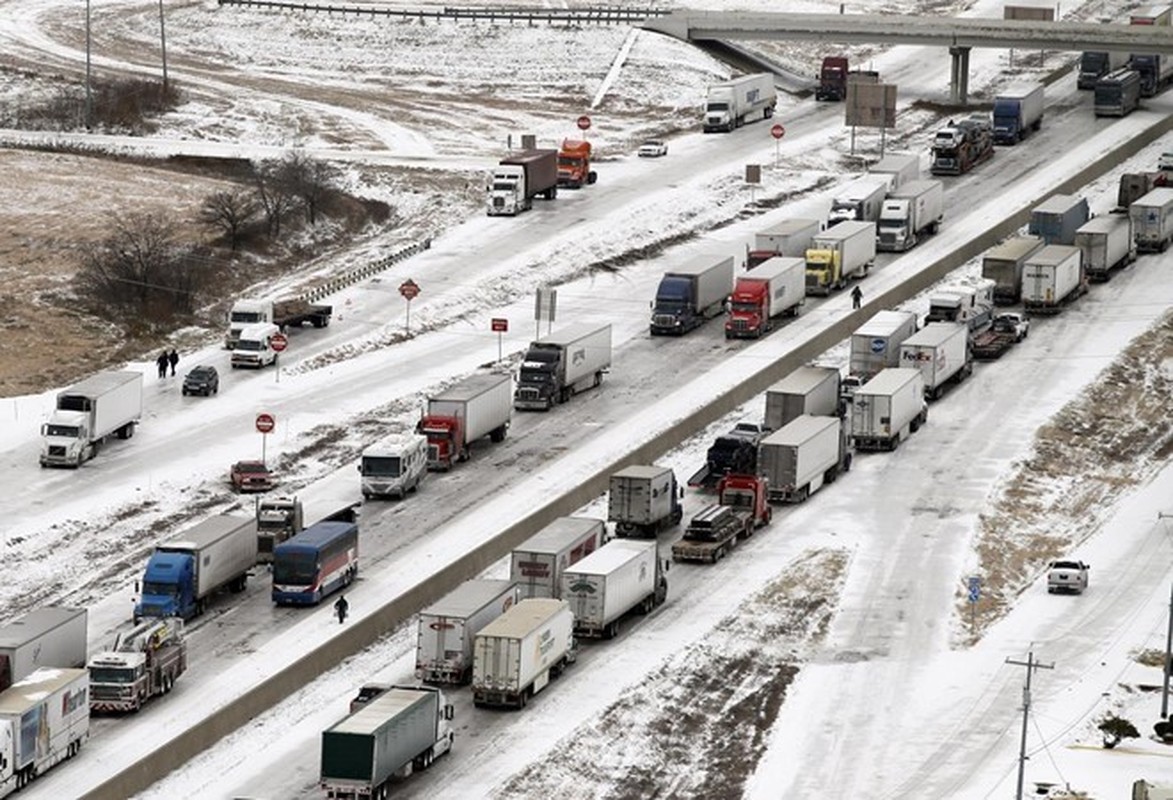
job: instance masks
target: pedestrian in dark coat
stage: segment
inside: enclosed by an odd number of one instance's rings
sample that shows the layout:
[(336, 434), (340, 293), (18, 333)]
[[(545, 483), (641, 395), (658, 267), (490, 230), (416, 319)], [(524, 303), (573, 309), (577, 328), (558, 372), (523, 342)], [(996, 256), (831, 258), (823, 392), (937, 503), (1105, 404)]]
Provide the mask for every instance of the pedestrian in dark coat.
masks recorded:
[(179, 361), (179, 357), (176, 350), (173, 348), (168, 356), (168, 360), (171, 370), (171, 376), (175, 377), (176, 371), (176, 367)]
[(853, 309), (858, 309), (861, 307), (862, 297), (862, 291), (858, 285), (854, 287), (854, 288), (851, 294), (853, 305)]
[(333, 606), (340, 623), (344, 623), (348, 613), (349, 603), (342, 594)]
[(169, 361), (169, 357), (167, 352), (164, 350), (156, 360), (158, 371), (158, 378), (166, 378)]

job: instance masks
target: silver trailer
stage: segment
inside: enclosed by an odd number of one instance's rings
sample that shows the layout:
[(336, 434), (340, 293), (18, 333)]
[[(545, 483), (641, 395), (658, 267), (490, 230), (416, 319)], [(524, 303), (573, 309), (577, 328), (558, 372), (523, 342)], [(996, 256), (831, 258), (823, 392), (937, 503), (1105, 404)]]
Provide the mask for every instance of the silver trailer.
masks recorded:
[(428, 438), (428, 468), (434, 470), (448, 470), (454, 462), (468, 460), (472, 443), (487, 435), (494, 444), (504, 440), (511, 422), (512, 404), (512, 377), (507, 374), (482, 374), (470, 376), (454, 386), (428, 399), (424, 415), (417, 430)]
[[(32, 780), (58, 763), (76, 755), (89, 734), (90, 716), (88, 670), (44, 668), (35, 671), (0, 694), (0, 797), (24, 787)], [(49, 791), (47, 796), (62, 796), (61, 792)]]
[(895, 191), (900, 189), (907, 184), (919, 179), (921, 170), (920, 157), (910, 153), (887, 153), (877, 163), (869, 168), (868, 173), (872, 175), (893, 175), (891, 190)]
[(888, 173), (858, 178), (837, 191), (832, 201), (827, 224), (833, 226), (846, 221), (874, 222), (879, 219), (883, 202), (896, 178)]
[(814, 219), (787, 219), (755, 233), (753, 248), (747, 251), (746, 267), (750, 270), (769, 259), (776, 257), (792, 257), (803, 258), (813, 237), (822, 230), (822, 222)]
[(847, 451), (842, 418), (835, 416), (814, 416), (803, 414), (763, 440), (759, 450), (759, 473), (768, 479), (767, 497), (773, 502), (802, 502), (826, 483), (833, 482), (840, 472), (849, 468), (850, 460)]
[(633, 610), (646, 614), (665, 601), (667, 594), (667, 584), (655, 541), (642, 542), (617, 539), (609, 542), (592, 554), (563, 572), (561, 596), (568, 604), (574, 616), (574, 632), (581, 636), (613, 638), (617, 634), (620, 619)]
[(804, 414), (819, 416), (836, 416), (839, 412), (840, 376), (839, 369), (832, 367), (802, 366), (793, 371), (785, 378), (769, 388), (766, 393), (764, 428), (771, 430), (780, 430), (791, 421)]
[(895, 450), (902, 441), (927, 421), (927, 407), (924, 395), (924, 379), (919, 369), (891, 368), (883, 371), (856, 391), (851, 414), (852, 443), (857, 450)]
[(916, 332), (918, 323), (916, 313), (907, 311), (883, 310), (878, 312), (855, 331), (850, 338), (849, 374), (866, 381), (886, 368), (899, 366), (900, 344)]
[(1112, 270), (1125, 266), (1135, 259), (1135, 250), (1130, 217), (1123, 215), (1110, 214), (1091, 219), (1076, 231), (1075, 246), (1079, 247), (1082, 253), (1085, 272), (1090, 281), (1108, 281)]
[(1026, 260), (1044, 246), (1043, 238), (1036, 236), (1014, 236), (993, 247), (982, 256), (982, 277), (994, 281), (993, 296), (994, 302), (999, 305), (1008, 305), (1018, 303), (1021, 297), (1023, 268)]
[(473, 646), (475, 634), (521, 599), (516, 584), (510, 580), (472, 579), (463, 583), (439, 601), (421, 611), (419, 615), (415, 675), (424, 682), (458, 684), (467, 683), (471, 677), (473, 658)]
[(616, 534), (621, 537), (635, 534), (653, 536), (660, 531), (680, 523), (683, 513), (680, 498), (683, 491), (678, 485), (673, 472), (670, 468), (637, 465), (625, 468), (609, 477), (608, 521), (616, 523)]
[(1049, 245), (1030, 257), (1024, 266), (1023, 287), (1023, 304), (1025, 309), (1036, 314), (1057, 314), (1063, 306), (1082, 294), (1085, 288), (1082, 269), (1082, 252), (1078, 247), (1062, 245)]
[(940, 396), (949, 382), (959, 382), (972, 373), (972, 356), (969, 343), (970, 330), (966, 324), (950, 322), (933, 322), (900, 344), (900, 367), (917, 368), (923, 376), (926, 398), (935, 399)]
[(1133, 202), (1129, 209), (1137, 251), (1141, 253), (1164, 252), (1173, 238), (1173, 187), (1161, 187), (1154, 189), (1139, 199)]
[(518, 585), (521, 599), (534, 597), (560, 599), (561, 575), (564, 570), (601, 547), (606, 539), (606, 527), (603, 520), (579, 516), (559, 517), (512, 551), (510, 579)]
[(557, 404), (565, 402), (578, 393), (600, 385), (604, 375), (612, 364), (611, 324), (582, 323), (569, 326), (539, 339), (531, 344), (521, 364), (513, 402), (516, 409), (548, 410)]
[(574, 617), (567, 603), (561, 600), (532, 598), (523, 600), (479, 632), (474, 645), (473, 696), (475, 706), (509, 706), (523, 708), (531, 697), (540, 691), (576, 659), (576, 646), (573, 636)]
[(87, 609), (59, 607), (45, 607), (30, 612), (0, 628), (0, 692), (41, 667), (76, 668), (85, 666), (87, 646)]
[(1046, 244), (1074, 245), (1075, 233), (1091, 216), (1088, 204), (1085, 198), (1073, 195), (1056, 194), (1050, 197), (1032, 211), (1028, 227), (1028, 233), (1042, 238)]

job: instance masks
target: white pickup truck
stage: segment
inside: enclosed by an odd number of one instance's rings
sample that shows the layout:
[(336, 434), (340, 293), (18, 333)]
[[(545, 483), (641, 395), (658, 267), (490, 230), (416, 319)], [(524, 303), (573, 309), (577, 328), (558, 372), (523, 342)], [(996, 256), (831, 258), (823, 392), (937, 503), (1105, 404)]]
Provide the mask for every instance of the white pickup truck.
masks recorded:
[(1053, 561), (1050, 566), (1047, 579), (1048, 593), (1066, 592), (1081, 593), (1088, 587), (1088, 574), (1090, 567), (1082, 562), (1074, 561)]

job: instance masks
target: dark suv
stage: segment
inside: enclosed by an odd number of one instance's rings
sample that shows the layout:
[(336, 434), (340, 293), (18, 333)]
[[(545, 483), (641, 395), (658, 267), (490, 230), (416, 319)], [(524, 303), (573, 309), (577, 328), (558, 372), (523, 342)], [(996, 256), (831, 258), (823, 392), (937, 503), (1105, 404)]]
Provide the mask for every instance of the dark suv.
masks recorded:
[(197, 366), (187, 373), (184, 379), (182, 390), (182, 395), (197, 394), (205, 396), (218, 393), (219, 379), (217, 370), (211, 366)]

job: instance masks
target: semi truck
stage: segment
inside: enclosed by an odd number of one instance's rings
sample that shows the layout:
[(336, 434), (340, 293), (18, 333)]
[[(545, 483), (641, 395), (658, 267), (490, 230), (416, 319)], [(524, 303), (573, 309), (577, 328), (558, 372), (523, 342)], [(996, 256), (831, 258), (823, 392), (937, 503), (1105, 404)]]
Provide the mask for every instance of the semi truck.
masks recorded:
[(426, 436), (428, 443), (427, 469), (447, 471), (457, 462), (467, 461), (470, 457), (472, 443), (487, 435), (493, 443), (503, 442), (511, 422), (512, 379), (508, 374), (481, 374), (467, 377), (455, 385), (427, 399), (426, 407), (416, 432)]
[(26, 787), (34, 779), (57, 764), (76, 755), (89, 735), (90, 713), (88, 701), (88, 672), (84, 669), (41, 668), (28, 675), (0, 694), (0, 797)]
[(1087, 290), (1082, 265), (1082, 252), (1078, 247), (1063, 245), (1048, 245), (1029, 258), (1024, 266), (1022, 299), (1025, 310), (1032, 314), (1058, 314), (1064, 305), (1071, 302)]
[(58, 393), (53, 412), (41, 428), (42, 441), (40, 453), (41, 467), (60, 466), (76, 468), (96, 455), (110, 436), (123, 440), (131, 438), (142, 415), (143, 375), (138, 371), (113, 371), (96, 374)]
[(40, 668), (76, 668), (85, 666), (87, 642), (87, 610), (62, 607), (44, 607), (30, 612), (0, 628), (0, 692)]
[(845, 420), (837, 416), (814, 416), (803, 414), (763, 440), (759, 455), (759, 471), (768, 483), (767, 497), (772, 502), (800, 503), (804, 501), (826, 484), (834, 482), (840, 473), (850, 470), (851, 460)]
[(537, 597), (560, 599), (562, 571), (598, 549), (606, 540), (606, 526), (603, 520), (579, 516), (557, 518), (514, 549), (511, 554), (510, 579), (518, 585), (521, 599)]
[[(257, 533), (257, 563), (272, 563), (275, 547), (304, 530), (306, 514), (301, 500), (294, 496), (266, 496), (258, 500), (256, 513)], [(330, 521), (357, 522), (359, 515), (359, 503), (340, 500), (329, 500), (330, 505), (323, 508), (320, 502), (316, 510), (311, 506), (310, 521)]]
[(843, 288), (851, 277), (863, 277), (874, 262), (876, 251), (876, 226), (874, 222), (847, 221), (816, 235), (805, 255), (806, 267), (806, 295), (829, 295), (832, 290)]
[(1113, 270), (1124, 267), (1135, 259), (1135, 248), (1130, 217), (1112, 214), (1093, 218), (1087, 222), (1076, 231), (1075, 244), (1082, 252), (1084, 269), (1089, 281), (1103, 282), (1109, 279)]
[(884, 174), (864, 176), (853, 181), (838, 191), (832, 200), (827, 222), (828, 228), (846, 221), (875, 221), (879, 218), (883, 203), (895, 180), (895, 176)]
[(801, 306), (805, 301), (805, 262), (804, 258), (776, 257), (763, 263), (754, 270), (738, 277), (731, 296), (725, 326), (725, 338), (759, 338), (773, 329), (774, 320), (784, 315), (791, 317), (798, 316)]
[(895, 191), (920, 178), (920, 156), (909, 153), (889, 153), (868, 169), (868, 174), (874, 176), (892, 176), (890, 191)]
[(1093, 109), (1095, 116), (1126, 116), (1138, 108), (1140, 104), (1142, 81), (1140, 73), (1128, 67), (1124, 67), (1103, 76), (1098, 80), (1094, 88)]
[(734, 258), (721, 254), (707, 254), (694, 257), (665, 273), (658, 286), (652, 310), (650, 329), (651, 335), (683, 335), (721, 312), (732, 288), (734, 271)]
[(823, 229), (820, 220), (798, 218), (785, 220), (755, 233), (753, 249), (747, 249), (746, 268), (751, 270), (773, 257), (804, 257), (812, 238)]
[(580, 323), (556, 331), (531, 343), (518, 370), (517, 387), (513, 396), (514, 408), (521, 410), (549, 410), (585, 390), (599, 386), (612, 363), (611, 324)]
[(681, 561), (716, 563), (741, 540), (750, 537), (755, 529), (770, 524), (772, 512), (767, 499), (767, 481), (757, 474), (730, 474), (721, 478), (718, 487), (718, 502), (701, 510), (690, 520), (682, 538), (672, 545), (672, 560)]
[(428, 683), (465, 684), (471, 680), (473, 661), (473, 646), (476, 633), (502, 614), (521, 599), (517, 585), (511, 580), (489, 579), (472, 579), (463, 583), (439, 601), (424, 609), (419, 613), (415, 676)]
[(900, 345), (918, 330), (918, 316), (912, 311), (881, 310), (852, 333), (849, 344), (849, 375), (859, 379), (857, 385), (861, 385), (884, 369), (899, 366), (900, 354)]
[(242, 327), (233, 345), (230, 361), (231, 368), (251, 368), (260, 369), (266, 365), (277, 365), (280, 351), (273, 346), (273, 338), (281, 333), (279, 327), (272, 323), (256, 323)]
[(690, 487), (706, 491), (715, 489), (721, 477), (729, 473), (748, 474), (756, 474), (758, 446), (768, 431), (761, 426), (751, 423), (737, 423), (730, 431), (717, 437), (706, 453), (706, 463), (687, 480)]
[(563, 572), (561, 594), (574, 616), (574, 634), (589, 638), (613, 638), (618, 632), (621, 619), (632, 611), (646, 615), (666, 601), (668, 589), (667, 564), (658, 557), (657, 542), (614, 539)]
[(924, 236), (936, 234), (943, 218), (943, 185), (939, 180), (911, 181), (892, 192), (883, 202), (878, 223), (877, 250), (903, 252), (915, 246)]
[(487, 215), (516, 215), (532, 208), (533, 199), (540, 195), (549, 200), (556, 200), (558, 179), (558, 151), (553, 149), (534, 149), (523, 151), (502, 159), (492, 172), (487, 191)]
[(1161, 187), (1153, 190), (1131, 204), (1129, 212), (1136, 248), (1139, 253), (1164, 252), (1173, 238), (1173, 187)]
[(1125, 173), (1121, 175), (1118, 184), (1117, 202), (1113, 212), (1127, 215), (1131, 204), (1156, 188), (1167, 186), (1167, 172), (1163, 170), (1153, 172)]
[[(1154, 96), (1173, 79), (1173, 59), (1167, 54), (1131, 54), (1127, 65), (1140, 72), (1142, 83), (1142, 96), (1149, 97)], [(1157, 27), (1169, 27), (1173, 22), (1173, 6), (1161, 4), (1136, 9), (1130, 14), (1129, 21), (1131, 25), (1141, 25)]]
[(1089, 90), (1094, 89), (1099, 79), (1103, 76), (1127, 65), (1130, 56), (1126, 53), (1111, 51), (1083, 51), (1081, 55), (1077, 75), (1077, 88), (1081, 90)]
[(846, 97), (849, 63), (848, 58), (841, 56), (825, 56), (822, 61), (814, 97), (818, 101), (843, 101)]
[(703, 124), (704, 132), (724, 131), (729, 132), (755, 119), (765, 119), (773, 116), (777, 101), (773, 75), (769, 73), (755, 73), (732, 79), (709, 87), (706, 101)]
[(767, 390), (765, 400), (764, 427), (769, 430), (779, 430), (802, 414), (821, 416), (841, 416), (840, 391), (840, 372), (836, 367), (801, 366)]
[(960, 284), (946, 285), (933, 291), (929, 300), (930, 306), (925, 322), (959, 322), (967, 324), (972, 332), (979, 332), (988, 327), (992, 318), (994, 305), (994, 281), (983, 277), (972, 284), (964, 285)]
[(971, 341), (971, 350), (975, 360), (993, 360), (999, 358), (1014, 345), (1026, 338), (1029, 332), (1029, 319), (1018, 313), (1002, 313), (995, 316), (989, 329), (973, 337)]
[(234, 349), (244, 327), (259, 324), (272, 324), (283, 330), (292, 327), (300, 327), (308, 323), (317, 328), (327, 327), (332, 319), (332, 305), (313, 303), (303, 297), (295, 296), (276, 299), (243, 298), (234, 302), (228, 314), (228, 322), (224, 343), (227, 349)]
[(93, 655), (87, 664), (90, 686), (90, 706), (92, 713), (137, 711), (150, 698), (170, 692), (177, 678), (187, 669), (187, 646), (182, 619), (173, 618), (146, 621), (127, 632), (118, 634), (111, 649)]
[(1044, 243), (1040, 236), (1013, 236), (993, 247), (983, 255), (981, 271), (983, 278), (994, 281), (993, 294), (994, 303), (1001, 305), (1013, 305), (1021, 299), (1023, 267), (1027, 259), (1043, 247)]
[(934, 175), (959, 175), (967, 173), (979, 164), (991, 158), (994, 154), (994, 143), (991, 124), (988, 116), (972, 115), (958, 122), (950, 121), (948, 125), (936, 132), (931, 149), (932, 155), (930, 171)]
[(596, 183), (597, 175), (591, 168), (592, 144), (585, 140), (565, 139), (562, 143), (558, 153), (558, 168), (557, 183), (559, 187), (576, 188)]
[(616, 524), (616, 535), (620, 537), (634, 536), (653, 537), (661, 531), (679, 524), (683, 515), (681, 501), (684, 489), (678, 485), (674, 472), (670, 468), (653, 466), (633, 465), (611, 475), (609, 480), (608, 521)]
[(427, 438), (417, 433), (399, 433), (363, 449), (357, 469), (360, 474), (361, 492), (364, 499), (387, 497), (405, 498), (408, 493), (417, 491), (427, 472), (428, 448)]
[(1038, 131), (1041, 127), (1044, 111), (1044, 84), (1036, 82), (1010, 88), (1000, 93), (995, 97), (992, 115), (993, 138), (996, 145), (1014, 145), (1023, 140), (1029, 131)]
[(524, 708), (530, 698), (544, 688), (577, 658), (577, 645), (573, 636), (574, 616), (566, 601), (548, 598), (531, 598), (522, 600), (479, 632), (475, 638), (472, 690), (475, 707), (496, 706)]
[(363, 704), (355, 711), (322, 732), (319, 786), (331, 800), (370, 800), (389, 796), (392, 780), (429, 767), (439, 757), (450, 751), (454, 740), (452, 727), (453, 707), (439, 689), (433, 687), (391, 686)]
[(1092, 217), (1086, 198), (1073, 195), (1056, 194), (1050, 197), (1032, 210), (1028, 226), (1028, 234), (1041, 237), (1045, 244), (1074, 245), (1075, 231)]
[(179, 617), (187, 620), (204, 612), (213, 594), (222, 588), (227, 588), (236, 593), (244, 592), (250, 570), (257, 561), (256, 518), (221, 514), (209, 518), (182, 532), (173, 539), (158, 544), (150, 558), (143, 575), (140, 598), (134, 609), (135, 625), (143, 618)]
[(927, 422), (928, 413), (924, 390), (924, 379), (919, 369), (891, 368), (882, 371), (856, 391), (851, 418), (852, 445), (858, 451), (896, 450), (900, 443)]
[(939, 398), (949, 383), (959, 383), (972, 373), (973, 356), (970, 347), (970, 330), (966, 324), (954, 322), (935, 322), (929, 324), (905, 340), (900, 346), (900, 367), (919, 369), (924, 380), (925, 397), (932, 400)]

